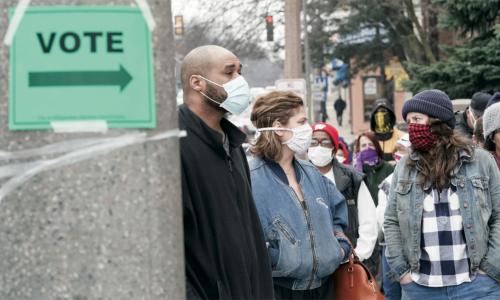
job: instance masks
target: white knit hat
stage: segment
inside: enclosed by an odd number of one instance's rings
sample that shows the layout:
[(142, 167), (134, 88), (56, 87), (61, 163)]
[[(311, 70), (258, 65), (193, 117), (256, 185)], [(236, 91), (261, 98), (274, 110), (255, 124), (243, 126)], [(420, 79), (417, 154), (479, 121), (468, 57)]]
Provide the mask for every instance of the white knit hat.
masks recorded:
[(500, 128), (500, 102), (499, 102), (487, 107), (483, 115), (483, 133), (487, 144), (491, 142), (490, 140), (489, 142), (490, 135), (496, 130)]

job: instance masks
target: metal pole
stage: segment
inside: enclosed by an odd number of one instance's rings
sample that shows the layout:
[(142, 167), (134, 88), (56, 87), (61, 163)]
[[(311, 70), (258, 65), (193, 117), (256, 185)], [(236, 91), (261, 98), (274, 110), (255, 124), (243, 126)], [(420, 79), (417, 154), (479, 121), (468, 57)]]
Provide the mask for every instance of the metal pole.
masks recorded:
[(307, 0), (302, 0), (302, 16), (303, 26), (304, 48), (305, 56), (304, 54), (305, 67), (304, 74), (305, 72), (306, 88), (306, 100), (308, 108), (308, 117), (311, 123), (317, 121), (314, 118), (314, 104), (312, 100), (311, 93), (310, 71), (311, 67), (310, 49), (309, 48), (308, 33), (307, 26), (308, 28), (307, 17)]

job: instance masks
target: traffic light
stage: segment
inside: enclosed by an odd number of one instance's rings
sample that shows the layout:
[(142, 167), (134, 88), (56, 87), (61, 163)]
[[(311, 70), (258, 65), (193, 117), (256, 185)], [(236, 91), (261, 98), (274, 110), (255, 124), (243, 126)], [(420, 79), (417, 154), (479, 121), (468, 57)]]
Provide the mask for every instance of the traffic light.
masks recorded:
[(274, 30), (273, 21), (273, 16), (269, 15), (265, 17), (266, 25), (267, 37), (267, 41), (273, 41), (273, 28)]
[(183, 17), (182, 15), (179, 15), (175, 16), (174, 29), (175, 27), (175, 35), (177, 36), (181, 36), (184, 34)]

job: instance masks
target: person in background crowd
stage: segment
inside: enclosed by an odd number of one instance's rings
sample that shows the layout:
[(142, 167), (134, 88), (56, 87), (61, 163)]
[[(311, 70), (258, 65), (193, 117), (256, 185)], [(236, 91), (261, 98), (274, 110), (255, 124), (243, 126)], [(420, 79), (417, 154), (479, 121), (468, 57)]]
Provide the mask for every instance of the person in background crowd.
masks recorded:
[(455, 130), (472, 140), (473, 131), (478, 118), (482, 116), (488, 102), (491, 97), (489, 93), (478, 92), (473, 95), (469, 106), (465, 110), (464, 112), (457, 111), (455, 114), (456, 121)]
[(340, 95), (335, 101), (334, 104), (334, 109), (336, 112), (337, 122), (339, 126), (342, 126), (343, 120), (343, 114), (347, 104), (345, 100), (344, 101)]
[(376, 243), (378, 234), (377, 227), (377, 221), (375, 217), (375, 205), (366, 185), (363, 180), (364, 174), (355, 170), (352, 167), (341, 164), (335, 155), (339, 146), (339, 138), (337, 130), (331, 125), (324, 123), (317, 123), (313, 125), (313, 136), (311, 144), (308, 151), (308, 157), (313, 164), (317, 167), (319, 171), (334, 183), (346, 200), (348, 209), (348, 219), (349, 223), (346, 234), (351, 241), (357, 255), (362, 262), (370, 258)]
[(447, 94), (439, 90), (426, 90), (417, 94), (404, 103), (402, 111), (403, 117), (409, 124), (409, 135), (412, 148), (410, 155), (403, 157), (397, 165), (392, 180), (384, 221), (384, 230), (387, 249), (385, 253), (392, 273), (399, 278), (405, 299), (500, 299), (500, 195), (500, 173), (491, 155), (482, 149), (472, 147), (469, 140), (454, 130), (455, 120), (452, 104)]
[(406, 133), (396, 142), (395, 151), (393, 155), (394, 160), (397, 162), (404, 156), (408, 154), (411, 146), (411, 142), (410, 142), (408, 133)]
[(497, 165), (500, 170), (500, 103), (495, 103), (487, 108), (483, 117), (483, 124), (485, 143), (485, 149), (491, 152), (495, 159)]
[(400, 138), (402, 134), (395, 126), (396, 122), (396, 118), (394, 113), (392, 109), (388, 106), (386, 99), (382, 98), (376, 101), (373, 109), (371, 114), (370, 125), (371, 131), (374, 133), (377, 140), (383, 153), (382, 158), (386, 161), (394, 162), (392, 155), (394, 153), (396, 141)]
[(474, 146), (478, 148), (484, 148), (485, 141), (484, 137), (483, 128), (483, 117), (479, 117), (481, 118), (478, 118), (475, 124), (472, 138)]
[(331, 276), (338, 266), (350, 256), (352, 250), (344, 233), (347, 228), (347, 206), (343, 196), (329, 179), (325, 177), (309, 162), (297, 160), (294, 156), (306, 154), (312, 138), (312, 128), (307, 122), (303, 100), (294, 93), (275, 91), (256, 99), (251, 115), (251, 120), (257, 129), (258, 134), (250, 150), (254, 156), (250, 162), (253, 195), (264, 232), (271, 264), (276, 299), (333, 299), (333, 288)]
[(339, 136), (338, 145), (338, 147), (335, 154), (337, 159), (340, 163), (348, 165), (350, 164), (349, 159), (349, 152), (346, 145), (341, 141), (342, 137)]
[[(378, 186), (387, 176), (393, 172), (394, 167), (389, 162), (382, 160), (382, 151), (378, 142), (373, 132), (366, 132), (359, 135), (355, 142), (354, 153), (354, 165), (355, 169), (365, 174), (365, 182), (376, 207), (378, 204)], [(380, 263), (379, 246), (376, 245), (371, 257), (364, 262), (380, 283), (380, 276), (381, 278)]]
[[(376, 209), (377, 221), (380, 233), (379, 237), (381, 248), (382, 272), (382, 286), (386, 300), (401, 300), (401, 288), (398, 280), (394, 280), (390, 275), (390, 269), (385, 254), (385, 241), (383, 233), (383, 229), (384, 215), (387, 204), (387, 198), (391, 188), (391, 184), (393, 173), (383, 180), (383, 182), (379, 185), (378, 200), (378, 205)], [(398, 163), (401, 159), (403, 157), (409, 153), (411, 145), (408, 134), (404, 134), (396, 143), (396, 150), (394, 154), (394, 160)]]
[(350, 152), (346, 142), (343, 137), (339, 137), (339, 148), (337, 149), (337, 153), (336, 153), (338, 161), (346, 165), (350, 165), (351, 164), (352, 156), (351, 152)]
[(488, 107), (498, 102), (500, 102), (500, 92), (495, 92), (493, 96), (489, 99), (487, 104), (486, 107)]
[(185, 257), (186, 273), (186, 298), (191, 299), (273, 299), (273, 292), (271, 270), (262, 229), (251, 192), (248, 164), (243, 150), (241, 146), (246, 137), (239, 129), (223, 116), (228, 113), (239, 114), (249, 106), (250, 97), (248, 84), (241, 75), (241, 63), (235, 55), (226, 49), (215, 45), (197, 47), (185, 56), (181, 66), (181, 78), (183, 86), (184, 104), (179, 107), (179, 128), (187, 131), (187, 137), (180, 140), (180, 146)]
[(382, 150), (373, 132), (366, 132), (359, 135), (355, 142), (354, 157), (354, 165), (355, 169), (366, 174), (365, 181), (376, 206), (378, 205), (378, 185), (389, 175), (393, 172), (394, 168), (392, 165), (382, 159)]

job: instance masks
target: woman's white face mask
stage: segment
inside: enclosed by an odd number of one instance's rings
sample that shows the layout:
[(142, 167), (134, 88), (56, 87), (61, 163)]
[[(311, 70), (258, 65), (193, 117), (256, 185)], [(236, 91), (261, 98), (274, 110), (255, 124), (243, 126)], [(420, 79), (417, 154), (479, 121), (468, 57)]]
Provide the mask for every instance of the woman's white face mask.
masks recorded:
[(331, 162), (333, 158), (332, 154), (332, 150), (333, 149), (320, 146), (316, 146), (314, 147), (310, 147), (308, 150), (308, 157), (313, 164), (318, 167), (323, 167), (327, 166)]
[(269, 127), (261, 128), (257, 129), (257, 132), (268, 131), (289, 131), (293, 133), (292, 137), (286, 141), (281, 143), (286, 145), (295, 153), (299, 155), (303, 155), (307, 152), (312, 140), (312, 129), (310, 125), (306, 123), (306, 124), (293, 128)]

